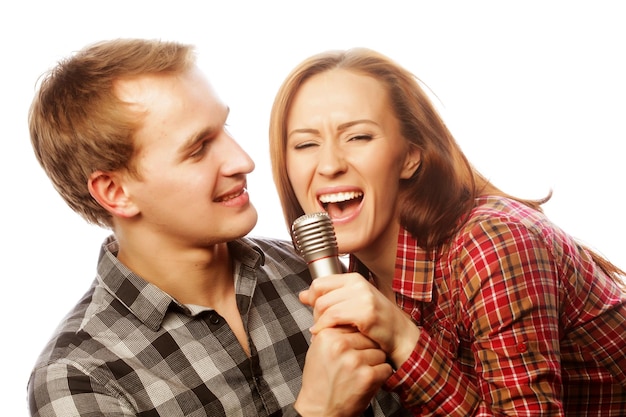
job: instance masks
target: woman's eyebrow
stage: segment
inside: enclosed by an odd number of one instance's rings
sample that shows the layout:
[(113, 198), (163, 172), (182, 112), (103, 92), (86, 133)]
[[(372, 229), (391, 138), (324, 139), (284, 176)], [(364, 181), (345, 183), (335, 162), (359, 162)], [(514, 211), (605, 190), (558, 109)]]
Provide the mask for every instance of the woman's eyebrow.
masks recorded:
[[(351, 121), (338, 125), (337, 130), (342, 131), (359, 124), (371, 124), (376, 126), (380, 126), (372, 120), (368, 119), (360, 119), (358, 120)], [(316, 134), (320, 132), (316, 129), (310, 128), (302, 128), (300, 129), (294, 129), (288, 133), (287, 138), (288, 138), (293, 134), (302, 133)]]

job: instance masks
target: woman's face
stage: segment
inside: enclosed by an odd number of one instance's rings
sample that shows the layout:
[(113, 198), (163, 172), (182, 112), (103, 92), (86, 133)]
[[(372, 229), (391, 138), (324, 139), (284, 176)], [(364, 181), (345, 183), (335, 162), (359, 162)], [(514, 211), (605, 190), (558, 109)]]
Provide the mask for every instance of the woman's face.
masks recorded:
[(296, 94), (287, 119), (286, 159), (288, 176), (300, 204), (307, 214), (324, 210), (328, 212), (334, 223), (340, 253), (369, 253), (396, 244), (398, 225), (396, 210), (400, 179), (410, 177), (419, 165), (419, 151), (410, 151), (408, 143), (401, 135), (399, 122), (395, 116), (384, 86), (375, 78), (342, 69), (335, 69), (313, 76), (304, 83)]

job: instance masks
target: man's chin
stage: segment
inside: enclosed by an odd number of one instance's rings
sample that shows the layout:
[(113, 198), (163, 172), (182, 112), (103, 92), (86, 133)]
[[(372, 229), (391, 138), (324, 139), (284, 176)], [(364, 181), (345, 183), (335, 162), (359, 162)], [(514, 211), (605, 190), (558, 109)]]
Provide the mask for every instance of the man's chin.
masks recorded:
[(256, 225), (258, 221), (258, 214), (255, 208), (251, 204), (249, 210), (246, 211), (245, 215), (242, 215), (235, 227), (236, 228), (232, 231), (237, 235), (232, 238), (235, 239), (243, 237), (249, 234), (253, 230)]

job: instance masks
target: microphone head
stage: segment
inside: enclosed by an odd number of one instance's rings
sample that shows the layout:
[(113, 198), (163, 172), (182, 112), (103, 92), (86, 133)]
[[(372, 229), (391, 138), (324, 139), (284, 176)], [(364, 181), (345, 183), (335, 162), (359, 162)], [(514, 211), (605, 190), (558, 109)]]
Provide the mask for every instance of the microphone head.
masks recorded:
[(338, 247), (332, 221), (327, 212), (319, 212), (301, 216), (293, 222), (291, 233), (295, 248), (304, 258), (306, 262), (311, 262), (317, 259), (328, 257), (338, 257)]

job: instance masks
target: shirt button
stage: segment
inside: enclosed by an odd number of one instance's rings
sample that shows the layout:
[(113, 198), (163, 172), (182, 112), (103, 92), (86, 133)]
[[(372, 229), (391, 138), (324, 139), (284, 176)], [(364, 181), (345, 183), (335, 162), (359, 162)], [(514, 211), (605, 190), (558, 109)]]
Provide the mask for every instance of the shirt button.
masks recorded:
[(517, 344), (517, 350), (519, 353), (523, 353), (527, 351), (527, 344), (523, 342), (521, 342)]
[(220, 323), (220, 319), (219, 315), (212, 313), (209, 317), (209, 322), (214, 325), (216, 325)]

